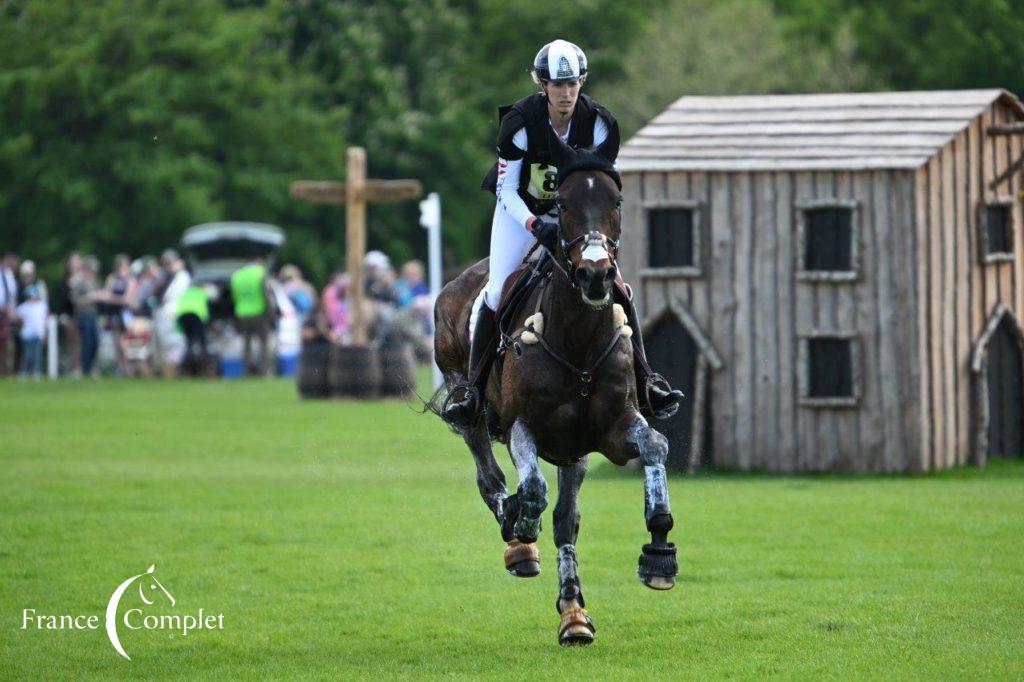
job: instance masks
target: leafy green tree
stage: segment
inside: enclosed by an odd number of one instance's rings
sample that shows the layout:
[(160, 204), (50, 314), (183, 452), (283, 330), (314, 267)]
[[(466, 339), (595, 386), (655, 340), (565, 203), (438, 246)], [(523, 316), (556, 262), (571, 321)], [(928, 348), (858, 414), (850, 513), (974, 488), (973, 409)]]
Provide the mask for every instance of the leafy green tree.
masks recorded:
[(826, 48), (834, 43), (837, 22), (852, 27), (856, 41), (858, 58), (895, 89), (941, 89), (1003, 87), (1024, 95), (1024, 0), (774, 0), (796, 32), (812, 36)]
[(876, 85), (865, 67), (855, 59), (852, 35), (848, 29), (837, 29), (834, 46), (829, 49), (791, 34), (766, 0), (671, 0), (650, 17), (638, 38), (632, 43), (623, 60), (624, 78), (598, 86), (599, 97), (619, 116), (624, 138), (633, 133), (682, 95), (717, 95), (862, 90)]
[(225, 10), (219, 2), (181, 0), (77, 2), (71, 0), (6, 3), (0, 15), (0, 124), (4, 132), (0, 142), (0, 211), (4, 245), (49, 266), (51, 277), (65, 252), (72, 249), (96, 252), (105, 258), (120, 250), (138, 255), (175, 244), (186, 226), (207, 220), (242, 219), (301, 225), (316, 234), (315, 209), (301, 209), (286, 196), (289, 181), (321, 170), (339, 174), (349, 116), (344, 106), (323, 107), (317, 81), (293, 67), (265, 38), (274, 27), (273, 15), (254, 9)]

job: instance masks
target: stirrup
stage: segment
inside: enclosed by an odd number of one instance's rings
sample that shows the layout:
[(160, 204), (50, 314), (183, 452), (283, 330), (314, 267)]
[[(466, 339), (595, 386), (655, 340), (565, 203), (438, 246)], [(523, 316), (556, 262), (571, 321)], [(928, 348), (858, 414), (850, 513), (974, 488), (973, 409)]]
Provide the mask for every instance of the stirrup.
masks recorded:
[(644, 390), (644, 397), (647, 409), (649, 410), (654, 418), (661, 420), (669, 419), (676, 414), (679, 408), (679, 398), (677, 398), (659, 410), (655, 411), (651, 398), (652, 388), (656, 386), (668, 394), (678, 391), (674, 391), (666, 379), (661, 375), (657, 373), (651, 373), (646, 380)]
[[(442, 419), (456, 428), (465, 429), (471, 427), (478, 419), (480, 415), (480, 391), (474, 386), (464, 381), (453, 387), (444, 400), (440, 412)], [(459, 400), (454, 399), (457, 394), (461, 396)]]

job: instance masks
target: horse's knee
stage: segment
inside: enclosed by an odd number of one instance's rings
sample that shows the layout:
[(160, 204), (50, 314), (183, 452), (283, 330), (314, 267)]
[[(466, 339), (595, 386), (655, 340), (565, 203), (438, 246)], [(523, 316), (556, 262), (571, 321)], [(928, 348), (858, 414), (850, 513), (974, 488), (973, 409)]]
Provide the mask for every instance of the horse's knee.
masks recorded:
[(645, 466), (663, 466), (667, 460), (669, 447), (667, 438), (659, 432), (648, 425), (645, 419), (638, 416), (631, 426), (627, 429), (625, 441), (626, 449), (631, 458), (639, 457)]
[(643, 435), (640, 447), (640, 455), (645, 466), (651, 466), (662, 465), (666, 464), (669, 449), (668, 440), (664, 435), (652, 428), (648, 427)]
[(547, 484), (543, 477), (539, 474), (526, 478), (520, 484), (518, 490), (521, 505), (524, 516), (533, 517), (539, 517), (547, 507)]

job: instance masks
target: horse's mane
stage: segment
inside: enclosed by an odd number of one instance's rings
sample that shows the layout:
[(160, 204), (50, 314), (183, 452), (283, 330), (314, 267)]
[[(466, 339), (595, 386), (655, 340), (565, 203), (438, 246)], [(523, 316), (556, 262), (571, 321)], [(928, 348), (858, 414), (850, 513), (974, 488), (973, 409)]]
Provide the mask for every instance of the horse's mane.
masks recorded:
[(582, 149), (576, 151), (574, 157), (569, 163), (562, 165), (558, 168), (557, 183), (559, 187), (569, 175), (576, 171), (593, 170), (603, 172), (613, 180), (621, 192), (622, 186), (621, 177), (610, 160), (593, 150)]

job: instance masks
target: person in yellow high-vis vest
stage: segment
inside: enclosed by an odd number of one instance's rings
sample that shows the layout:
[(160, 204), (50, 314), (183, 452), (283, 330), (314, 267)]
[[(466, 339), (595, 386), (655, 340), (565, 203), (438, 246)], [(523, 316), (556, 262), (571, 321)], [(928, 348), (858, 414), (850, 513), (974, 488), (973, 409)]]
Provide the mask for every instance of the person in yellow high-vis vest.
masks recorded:
[(258, 257), (234, 272), (231, 278), (231, 290), (237, 327), (244, 340), (243, 361), (247, 372), (250, 372), (252, 340), (254, 336), (258, 339), (260, 350), (258, 374), (265, 377), (271, 373), (271, 358), (269, 350), (269, 336), (273, 327), (273, 320), (270, 291), (265, 260)]
[(183, 366), (193, 372), (205, 365), (207, 357), (207, 350), (206, 327), (210, 320), (208, 293), (204, 286), (193, 282), (182, 293), (177, 300), (175, 312), (175, 320), (178, 328), (186, 337), (186, 353)]

